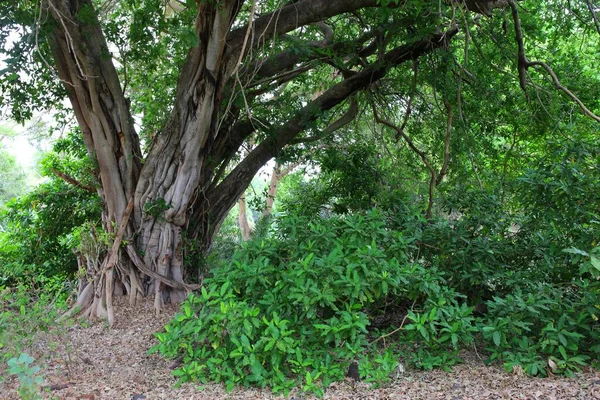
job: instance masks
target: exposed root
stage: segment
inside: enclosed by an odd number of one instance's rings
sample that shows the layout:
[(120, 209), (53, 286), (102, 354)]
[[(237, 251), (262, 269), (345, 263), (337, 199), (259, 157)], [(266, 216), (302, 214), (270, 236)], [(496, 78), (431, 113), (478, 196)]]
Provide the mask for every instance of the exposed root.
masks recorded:
[(114, 269), (110, 267), (107, 271), (105, 275), (105, 295), (106, 305), (107, 317), (110, 328), (114, 325), (114, 312), (112, 300), (113, 294), (113, 279)]
[(77, 299), (75, 304), (65, 313), (58, 320), (62, 320), (71, 316), (72, 315), (76, 314), (82, 310), (90, 305), (92, 301), (92, 297), (94, 292), (92, 283), (88, 283), (81, 291)]
[(87, 307), (91, 300), (91, 305), (84, 311), (82, 315), (91, 319), (96, 318), (107, 318), (110, 326), (114, 326), (114, 311), (112, 303), (112, 299), (114, 288), (114, 269), (117, 263), (121, 242), (125, 231), (128, 225), (129, 218), (133, 209), (133, 197), (129, 202), (124, 213), (110, 251), (99, 268), (95, 262), (87, 263), (88, 274), (92, 275), (87, 286), (83, 289), (76, 302), (75, 306), (65, 313), (62, 318), (76, 314), (77, 311)]

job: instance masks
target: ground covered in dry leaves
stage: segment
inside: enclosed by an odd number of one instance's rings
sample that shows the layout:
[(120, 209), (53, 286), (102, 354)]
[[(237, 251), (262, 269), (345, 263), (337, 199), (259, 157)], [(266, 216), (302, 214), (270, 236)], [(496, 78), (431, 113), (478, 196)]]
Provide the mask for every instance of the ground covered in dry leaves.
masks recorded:
[[(116, 326), (110, 330), (103, 322), (87, 326), (78, 323), (68, 328), (59, 336), (41, 337), (32, 354), (41, 364), (47, 392), (43, 398), (60, 399), (249, 399), (281, 399), (285, 397), (265, 391), (239, 388), (228, 394), (221, 385), (212, 384), (199, 387), (193, 384), (185, 384), (177, 389), (173, 387), (176, 381), (170, 372), (171, 361), (162, 359), (159, 355), (146, 355), (147, 350), (155, 343), (153, 333), (160, 330), (176, 310), (170, 309), (158, 318), (154, 316), (151, 303), (140, 305), (133, 309), (121, 302), (116, 303)], [(395, 383), (384, 388), (372, 389), (366, 384), (347, 380), (333, 385), (327, 389), (324, 399), (447, 399), (451, 400), (468, 399), (600, 399), (600, 372), (591, 369), (573, 378), (555, 377), (541, 379), (509, 374), (497, 366), (487, 367), (475, 357), (467, 357), (465, 364), (455, 367), (452, 372), (434, 371), (430, 372), (406, 371)], [(18, 399), (16, 392), (18, 384), (15, 378), (9, 378), (0, 384), (0, 399)], [(299, 393), (292, 393), (289, 398), (296, 400), (313, 398)], [(60, 344), (51, 338), (59, 338)]]

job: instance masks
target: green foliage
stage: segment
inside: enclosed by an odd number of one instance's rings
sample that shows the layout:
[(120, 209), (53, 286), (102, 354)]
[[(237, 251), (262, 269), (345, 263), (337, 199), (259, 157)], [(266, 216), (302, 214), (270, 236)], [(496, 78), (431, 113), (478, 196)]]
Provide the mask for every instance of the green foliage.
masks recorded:
[(51, 327), (56, 327), (55, 332), (59, 331), (56, 320), (65, 311), (68, 298), (73, 289), (70, 283), (61, 277), (47, 278), (29, 266), (24, 269), (27, 275), (21, 275), (17, 284), (10, 288), (0, 282), (0, 327), (0, 361), (5, 361), (25, 351), (31, 352), (32, 348), (37, 342), (38, 335), (48, 333)]
[(37, 375), (40, 370), (40, 366), (31, 366), (34, 360), (33, 358), (26, 353), (22, 353), (18, 358), (11, 358), (7, 363), (10, 368), (9, 373), (18, 377), (20, 384), (18, 392), (19, 395), (22, 400), (31, 400), (42, 399), (40, 392), (40, 387), (43, 382), (42, 377)]
[[(38, 375), (40, 369), (39, 365), (52, 358), (64, 360), (67, 370), (70, 366), (72, 349), (68, 330), (73, 320), (66, 318), (59, 319), (66, 310), (69, 297), (73, 289), (60, 277), (48, 278), (31, 268), (26, 269), (28, 275), (20, 277), (17, 285), (7, 287), (0, 283), (0, 349), (0, 381), (14, 374), (20, 382), (18, 393), (21, 399), (42, 399), (41, 391), (42, 377)], [(37, 365), (32, 365), (34, 359), (29, 354), (35, 355)], [(43, 352), (40, 352), (40, 343), (44, 343)]]
[[(518, 365), (528, 374), (545, 376), (548, 370), (569, 375), (588, 363), (592, 357), (596, 360), (600, 353), (598, 323), (600, 311), (600, 264), (599, 260), (600, 248), (595, 248), (591, 254), (575, 249), (569, 249), (568, 253), (576, 253), (570, 267), (575, 267), (579, 264), (579, 277), (567, 284), (559, 285), (541, 285), (528, 288), (526, 292), (518, 288), (504, 297), (495, 297), (487, 303), (489, 311), (481, 321), (482, 333), (490, 352), (490, 360), (502, 360), (507, 370), (511, 370)], [(555, 366), (546, 368), (552, 360)]]
[[(521, 369), (530, 375), (571, 374), (599, 356), (600, 255), (597, 247), (589, 253), (578, 249), (595, 247), (598, 234), (597, 202), (583, 202), (589, 190), (597, 190), (598, 171), (594, 163), (596, 149), (580, 142), (565, 142), (547, 157), (526, 163), (521, 178), (503, 181), (490, 180), (490, 190), (463, 182), (443, 191), (436, 218), (424, 220), (421, 207), (399, 192), (381, 191), (375, 197), (386, 209), (364, 210), (369, 204), (358, 201), (354, 212), (333, 207), (339, 199), (328, 171), (306, 183), (297, 175), (283, 185), (286, 213), (273, 218), (271, 228), (248, 243), (218, 264), (200, 294), (183, 303), (182, 312), (157, 336), (159, 343), (154, 349), (169, 357), (182, 357), (183, 367), (174, 373), (182, 380), (222, 381), (230, 388), (236, 385), (268, 387), (285, 392), (296, 386), (319, 395), (333, 381), (342, 378), (349, 362), (358, 359), (361, 378), (378, 385), (391, 381), (403, 353), (406, 363), (420, 369), (449, 368), (461, 361), (459, 350), (475, 345), (485, 347), (490, 361), (502, 362), (508, 371)], [(394, 312), (404, 316), (402, 325), (379, 331), (369, 327), (378, 318)], [(375, 338), (393, 330), (396, 340), (393, 346), (378, 349)], [(505, 191), (499, 195), (496, 189), (501, 185)], [(574, 210), (566, 208), (575, 201)]]
[(163, 213), (165, 211), (171, 208), (171, 204), (166, 202), (163, 198), (159, 198), (147, 201), (144, 205), (144, 213), (148, 215), (152, 216), (156, 218), (160, 217)]
[(54, 151), (46, 155), (43, 161), (43, 172), (52, 179), (40, 185), (25, 195), (10, 201), (1, 212), (0, 218), (5, 231), (0, 233), (0, 284), (5, 283), (10, 286), (17, 284), (24, 275), (41, 273), (48, 277), (56, 275), (72, 276), (77, 270), (77, 261), (73, 250), (77, 245), (74, 234), (75, 229), (88, 221), (99, 221), (102, 205), (97, 194), (86, 189), (68, 184), (54, 174), (52, 170), (59, 171), (78, 181), (81, 185), (94, 187), (95, 183), (93, 162), (87, 157), (82, 139), (73, 133), (55, 143)]
[(75, 247), (71, 241), (73, 229), (87, 221), (99, 219), (101, 206), (97, 195), (68, 185), (60, 180), (56, 180), (41, 185), (26, 195), (8, 203), (2, 215), (6, 232), (0, 233), (0, 274), (5, 280), (23, 273), (20, 269), (33, 264), (37, 273), (42, 272), (48, 276), (59, 274), (72, 274), (77, 271), (77, 260), (71, 249)]
[(3, 206), (7, 202), (16, 197), (25, 193), (27, 187), (26, 182), (26, 174), (22, 168), (17, 163), (15, 157), (7, 152), (0, 143), (0, 206)]

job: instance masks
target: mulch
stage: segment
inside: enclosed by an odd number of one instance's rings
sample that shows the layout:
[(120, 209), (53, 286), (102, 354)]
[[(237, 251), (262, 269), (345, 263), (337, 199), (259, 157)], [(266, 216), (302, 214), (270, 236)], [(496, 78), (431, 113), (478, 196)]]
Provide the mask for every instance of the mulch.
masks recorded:
[[(237, 388), (228, 393), (222, 384), (201, 385), (188, 383), (175, 388), (176, 380), (171, 374), (172, 361), (163, 359), (160, 355), (148, 355), (147, 350), (156, 343), (153, 333), (159, 331), (176, 311), (172, 306), (158, 317), (154, 313), (152, 303), (148, 302), (132, 308), (119, 298), (115, 303), (116, 323), (111, 330), (103, 321), (92, 324), (79, 323), (63, 330), (61, 334), (39, 335), (40, 339), (32, 352), (42, 370), (46, 399), (76, 400), (125, 399), (141, 400), (166, 399), (284, 399), (283, 395), (274, 395), (268, 390)], [(380, 400), (387, 399), (465, 400), (474, 399), (600, 399), (600, 372), (590, 368), (572, 378), (553, 376), (546, 378), (534, 378), (515, 373), (508, 373), (498, 366), (487, 366), (474, 354), (467, 354), (464, 363), (453, 368), (451, 372), (437, 371), (406, 371), (387, 387), (374, 389), (364, 382), (356, 382), (350, 379), (331, 385), (325, 392), (324, 399)], [(18, 399), (17, 391), (18, 381), (10, 376), (0, 383), (0, 399)], [(314, 397), (297, 392), (290, 394), (289, 399), (308, 400)], [(6, 374), (6, 370), (0, 369), (0, 373)]]

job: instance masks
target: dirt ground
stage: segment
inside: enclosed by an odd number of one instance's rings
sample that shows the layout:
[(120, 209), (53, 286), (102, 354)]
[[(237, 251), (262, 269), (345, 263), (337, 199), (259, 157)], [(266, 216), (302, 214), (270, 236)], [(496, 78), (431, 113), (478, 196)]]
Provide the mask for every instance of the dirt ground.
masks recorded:
[[(155, 343), (153, 333), (161, 329), (176, 310), (169, 309), (158, 318), (154, 316), (151, 303), (140, 305), (133, 309), (117, 301), (116, 308), (116, 326), (111, 330), (103, 323), (97, 323), (90, 326), (75, 325), (59, 336), (61, 343), (41, 339), (35, 348), (32, 355), (43, 362), (42, 371), (46, 387), (51, 390), (43, 396), (49, 399), (117, 399), (199, 399), (284, 399), (279, 395), (273, 395), (269, 391), (238, 389), (228, 393), (223, 386), (215, 384), (204, 385), (186, 384), (177, 389), (173, 387), (176, 380), (170, 373), (171, 361), (162, 359), (159, 355), (147, 355), (146, 351)], [(600, 399), (600, 372), (590, 369), (573, 378), (553, 377), (542, 379), (507, 373), (501, 368), (495, 366), (487, 367), (474, 354), (450, 372), (436, 371), (427, 372), (407, 371), (388, 387), (373, 390), (367, 384), (348, 380), (330, 386), (325, 393), (324, 399), (445, 399), (452, 400), (485, 399)], [(12, 377), (0, 383), (0, 399), (18, 399), (16, 392), (18, 382)], [(289, 398), (297, 400), (313, 398), (299, 393), (292, 393)]]

